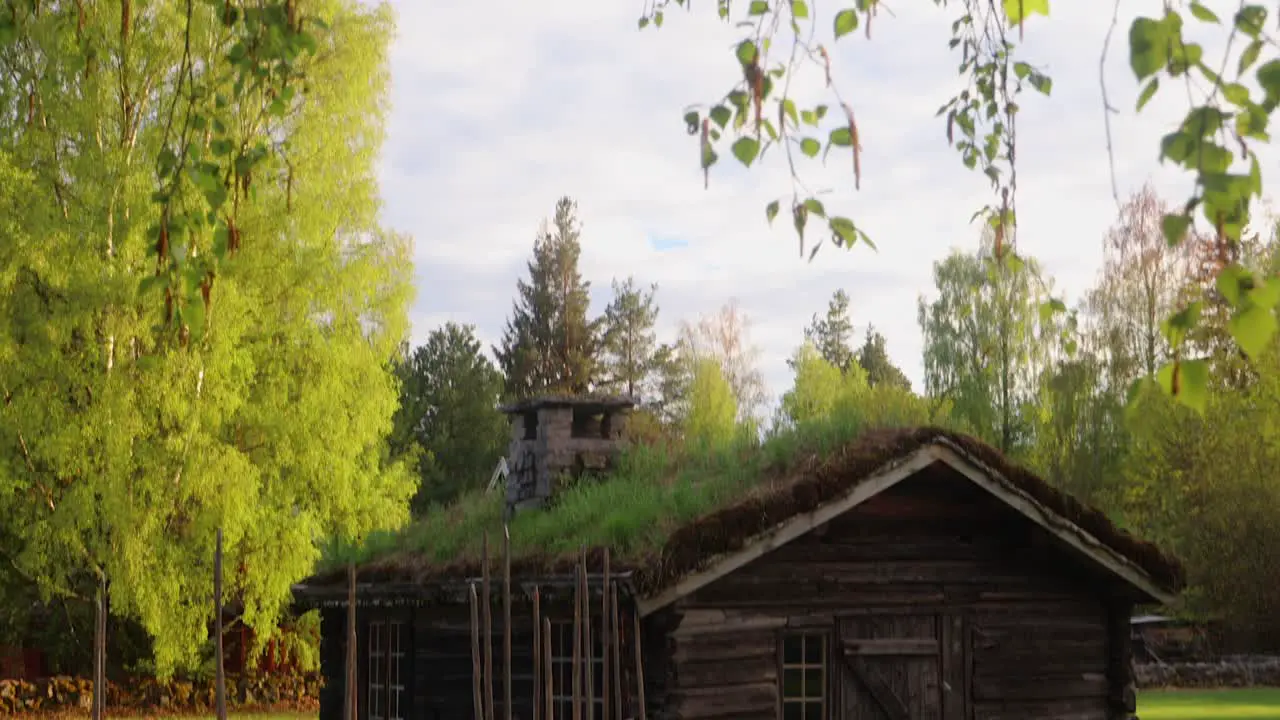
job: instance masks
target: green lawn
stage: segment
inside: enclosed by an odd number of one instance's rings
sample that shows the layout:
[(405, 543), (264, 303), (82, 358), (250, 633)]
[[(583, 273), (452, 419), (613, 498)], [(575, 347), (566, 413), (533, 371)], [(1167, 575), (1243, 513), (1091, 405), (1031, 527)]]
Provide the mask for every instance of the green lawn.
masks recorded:
[(1139, 693), (1138, 716), (1143, 720), (1258, 720), (1265, 719), (1280, 720), (1280, 688), (1203, 691), (1148, 691)]

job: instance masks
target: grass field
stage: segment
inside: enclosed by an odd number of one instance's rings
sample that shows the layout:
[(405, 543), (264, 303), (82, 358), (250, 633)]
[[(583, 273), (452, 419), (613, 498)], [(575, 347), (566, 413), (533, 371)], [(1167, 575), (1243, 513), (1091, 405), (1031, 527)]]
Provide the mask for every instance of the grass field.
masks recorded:
[(1139, 696), (1138, 713), (1141, 720), (1260, 720), (1264, 719), (1280, 720), (1280, 688), (1263, 688), (1235, 690), (1142, 692)]

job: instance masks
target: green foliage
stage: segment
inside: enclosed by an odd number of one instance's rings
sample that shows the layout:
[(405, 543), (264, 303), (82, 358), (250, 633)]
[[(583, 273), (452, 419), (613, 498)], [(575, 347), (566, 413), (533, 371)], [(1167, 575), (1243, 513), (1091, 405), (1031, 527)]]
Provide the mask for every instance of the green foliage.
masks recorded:
[(394, 421), (393, 448), (402, 450), (415, 446), (427, 452), (418, 462), (419, 486), (412, 506), (420, 513), (432, 503), (451, 499), (466, 491), (484, 486), (497, 462), (505, 453), (509, 433), (507, 419), (496, 409), (503, 389), (503, 377), (483, 353), (474, 327), (450, 322), (430, 333), (424, 345), (417, 348), (397, 369), (401, 381), (400, 406)]
[(704, 359), (712, 359), (719, 365), (720, 371), (732, 390), (739, 421), (746, 424), (759, 423), (759, 414), (766, 400), (766, 390), (763, 377), (757, 364), (759, 349), (750, 340), (750, 321), (735, 300), (730, 300), (715, 313), (701, 317), (696, 323), (682, 322), (677, 342), (674, 347), (667, 385), (673, 392), (672, 399), (679, 399), (674, 408), (677, 417), (685, 417), (689, 411), (688, 402), (689, 389), (697, 363)]
[(1280, 569), (1280, 528), (1275, 521), (1276, 508), (1280, 506), (1280, 489), (1272, 479), (1280, 441), (1280, 365), (1274, 342), (1262, 356), (1258, 380), (1248, 388), (1207, 394), (1203, 410), (1191, 410), (1151, 391), (1136, 399), (1141, 411), (1132, 415), (1134, 460), (1126, 465), (1127, 492), (1123, 500), (1124, 511), (1134, 525), (1153, 536), (1165, 539), (1187, 564), (1195, 592), (1188, 595), (1189, 611), (1218, 618), (1232, 627), (1263, 633), (1280, 631), (1272, 579)]
[(505, 397), (516, 400), (543, 394), (581, 394), (590, 389), (598, 374), (597, 358), (600, 330), (600, 320), (588, 318), (590, 282), (582, 280), (577, 264), (581, 251), (576, 203), (567, 196), (558, 200), (551, 226), (543, 228), (535, 240), (532, 260), (528, 263), (529, 281), (517, 280), (518, 298), (500, 345), (493, 349), (505, 379)]
[(725, 378), (720, 366), (714, 359), (706, 357), (695, 360), (689, 392), (689, 410), (684, 422), (684, 441), (694, 445), (718, 446), (723, 445), (732, 439), (737, 428), (738, 405), (731, 386)]
[(836, 406), (844, 402), (855, 401), (865, 395), (868, 388), (866, 374), (859, 365), (850, 363), (848, 369), (843, 371), (824, 357), (811, 342), (805, 342), (796, 352), (789, 362), (795, 373), (794, 387), (782, 396), (781, 409), (784, 417), (789, 423), (798, 424), (829, 417)]
[[(160, 673), (191, 664), (208, 634), (215, 527), (225, 532), (227, 599), (243, 600), (245, 621), (268, 636), (295, 583), (313, 568), (320, 536), (354, 537), (403, 522), (414, 483), (406, 467), (388, 457), (385, 440), (397, 402), (389, 361), (405, 332), (410, 284), (407, 242), (377, 226), (376, 162), (385, 105), (390, 13), (343, 0), (317, 0), (282, 33), (276, 4), (261, 5), (222, 28), (222, 4), (162, 4), (129, 18), (126, 61), (118, 64), (121, 11), (60, 5), (17, 17), (19, 42), (0, 42), (0, 61), (25, 80), (0, 85), (5, 107), (34, 105), (36, 115), (0, 118), (0, 283), (0, 513), (15, 542), (5, 544), (6, 562), (50, 597), (83, 598), (101, 575), (109, 580), (111, 612), (138, 621), (152, 636)], [(331, 30), (314, 36), (295, 28), (322, 22)], [(231, 58), (246, 44), (258, 43), (255, 58)]]
[(978, 253), (954, 253), (933, 268), (939, 296), (931, 302), (919, 299), (919, 321), (924, 339), (924, 369), (926, 394), (951, 400), (957, 420), (1006, 453), (1018, 454), (1031, 439), (1029, 414), (1040, 373), (1046, 363), (1052, 328), (1045, 325), (1038, 309), (1046, 295), (1036, 281), (1035, 261), (1022, 261), (1008, 254), (1002, 259), (989, 231)]

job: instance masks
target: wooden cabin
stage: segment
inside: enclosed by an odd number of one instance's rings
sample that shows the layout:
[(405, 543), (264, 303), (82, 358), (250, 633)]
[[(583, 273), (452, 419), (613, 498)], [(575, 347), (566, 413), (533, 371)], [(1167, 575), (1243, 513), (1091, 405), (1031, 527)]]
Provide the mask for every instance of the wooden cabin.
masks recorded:
[[(526, 720), (659, 718), (761, 720), (1117, 720), (1135, 717), (1130, 618), (1136, 605), (1172, 602), (1184, 583), (1179, 563), (1115, 527), (1102, 513), (1079, 504), (971, 437), (925, 428), (874, 432), (679, 527), (646, 559), (624, 561), (618, 552), (606, 578), (602, 548), (589, 550), (584, 578), (574, 558), (521, 557), (511, 561), (511, 717)], [(482, 565), (472, 556), (441, 566), (403, 551), (359, 567), (353, 591), (342, 568), (314, 576), (294, 589), (298, 604), (322, 609), (323, 690), (319, 720), (343, 719), (348, 595), (353, 592), (357, 633), (356, 715), (362, 720), (474, 719), (471, 592), (484, 596)], [(502, 529), (488, 533), (491, 661), (495, 718), (505, 718)], [(582, 712), (573, 713), (574, 594), (582, 580), (588, 589), (590, 662), (582, 662)]]

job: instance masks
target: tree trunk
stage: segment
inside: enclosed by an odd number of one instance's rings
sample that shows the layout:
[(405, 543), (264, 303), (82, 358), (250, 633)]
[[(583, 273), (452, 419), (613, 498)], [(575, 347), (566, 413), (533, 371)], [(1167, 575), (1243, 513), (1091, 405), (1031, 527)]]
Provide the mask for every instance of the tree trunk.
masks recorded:
[(215, 624), (215, 651), (216, 655), (215, 676), (215, 710), (217, 720), (227, 720), (226, 690), (223, 641), (222, 594), (222, 553), (223, 538), (222, 529), (218, 528), (216, 532), (216, 539), (214, 563), (214, 602)]
[(106, 697), (105, 676), (106, 618), (106, 596), (107, 590), (105, 574), (101, 574), (95, 607), (95, 628), (93, 646), (93, 685), (92, 708), (91, 714), (92, 720), (102, 720), (105, 712)]
[(357, 631), (355, 597), (356, 575), (355, 567), (352, 563), (348, 568), (348, 603), (346, 657), (346, 675), (344, 685), (344, 719), (349, 720), (357, 720), (357, 673), (356, 669), (357, 659)]

